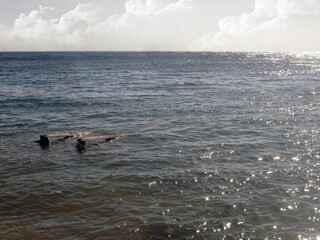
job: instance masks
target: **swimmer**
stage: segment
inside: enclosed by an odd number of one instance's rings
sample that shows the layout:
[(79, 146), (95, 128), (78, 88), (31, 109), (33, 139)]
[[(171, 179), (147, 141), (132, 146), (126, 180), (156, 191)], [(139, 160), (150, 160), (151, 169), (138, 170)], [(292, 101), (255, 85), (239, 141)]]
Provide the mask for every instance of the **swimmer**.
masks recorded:
[[(77, 140), (77, 143), (75, 147), (76, 147), (78, 152), (83, 152), (87, 149), (86, 145), (86, 141), (91, 140), (105, 140), (106, 144), (107, 142), (111, 142), (114, 139), (116, 139), (123, 136), (128, 136), (132, 134), (121, 134), (119, 135), (115, 135), (97, 136), (93, 137), (81, 138)], [(103, 144), (98, 144), (98, 146), (101, 146)]]

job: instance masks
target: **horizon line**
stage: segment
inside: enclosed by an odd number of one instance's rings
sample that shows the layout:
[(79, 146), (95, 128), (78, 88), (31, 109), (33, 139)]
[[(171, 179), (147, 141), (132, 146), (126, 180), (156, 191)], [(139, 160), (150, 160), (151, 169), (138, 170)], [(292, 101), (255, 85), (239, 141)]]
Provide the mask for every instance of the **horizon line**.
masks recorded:
[(287, 50), (279, 51), (281, 50), (269, 51), (249, 51), (251, 50), (245, 51), (193, 51), (185, 50), (187, 51), (175, 50), (122, 50), (0, 50), (0, 53), (56, 53), (54, 52), (69, 53), (102, 53), (320, 53), (320, 50)]

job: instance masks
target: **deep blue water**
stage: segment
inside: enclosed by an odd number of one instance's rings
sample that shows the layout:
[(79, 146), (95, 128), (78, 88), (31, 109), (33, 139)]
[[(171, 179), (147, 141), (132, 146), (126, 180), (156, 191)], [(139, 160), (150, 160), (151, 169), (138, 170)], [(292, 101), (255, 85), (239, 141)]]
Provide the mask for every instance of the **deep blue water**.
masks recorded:
[[(320, 239), (320, 144), (319, 120), (320, 110), (320, 53), (171, 53), (53, 52), (17, 53), (0, 53), (0, 235), (2, 239), (313, 239)], [(88, 150), (80, 154), (75, 147), (77, 138), (71, 138), (58, 144), (53, 137), (49, 148), (43, 149), (35, 142), (41, 134), (81, 132), (93, 129), (102, 129), (87, 136), (129, 133), (136, 133), (102, 145), (103, 140), (87, 141)], [(156, 126), (173, 119), (180, 119), (174, 122)]]

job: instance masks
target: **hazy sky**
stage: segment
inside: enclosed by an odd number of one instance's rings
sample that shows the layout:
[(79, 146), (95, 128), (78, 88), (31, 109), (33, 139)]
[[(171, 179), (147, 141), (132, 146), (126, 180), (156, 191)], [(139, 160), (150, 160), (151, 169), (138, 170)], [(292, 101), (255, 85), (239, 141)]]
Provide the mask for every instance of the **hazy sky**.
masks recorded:
[(91, 0), (0, 0), (0, 50), (4, 51), (55, 50), (86, 50), (109, 51), (320, 51), (320, 0)]

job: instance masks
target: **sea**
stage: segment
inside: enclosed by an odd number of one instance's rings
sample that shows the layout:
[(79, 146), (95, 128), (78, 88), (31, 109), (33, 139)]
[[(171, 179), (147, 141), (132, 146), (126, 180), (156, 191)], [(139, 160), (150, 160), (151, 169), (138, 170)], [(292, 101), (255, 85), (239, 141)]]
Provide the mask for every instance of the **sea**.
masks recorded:
[[(199, 52), (0, 52), (0, 239), (102, 239), (114, 240), (181, 239), (277, 239), (320, 240), (320, 52), (267, 53)], [(37, 142), (43, 134), (61, 134), (85, 132), (100, 129), (84, 137), (122, 135), (111, 141), (100, 139), (86, 140), (86, 151), (76, 151), (78, 135), (70, 138), (49, 137), (50, 145), (42, 148)]]

